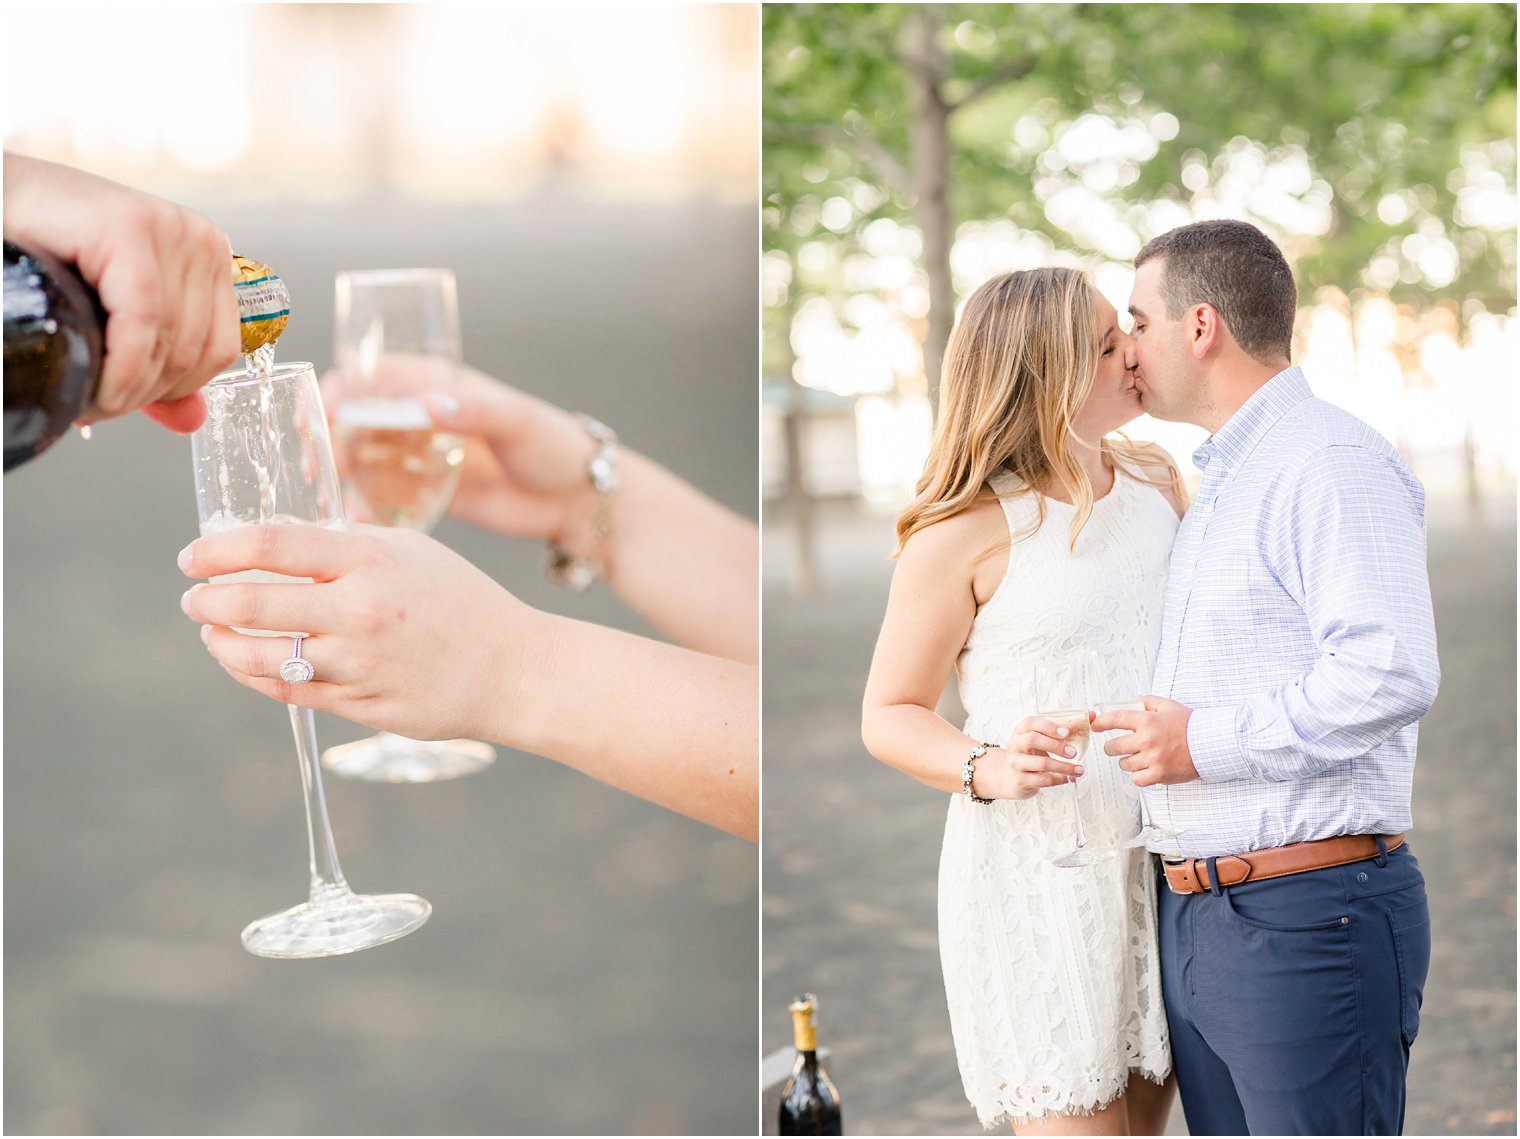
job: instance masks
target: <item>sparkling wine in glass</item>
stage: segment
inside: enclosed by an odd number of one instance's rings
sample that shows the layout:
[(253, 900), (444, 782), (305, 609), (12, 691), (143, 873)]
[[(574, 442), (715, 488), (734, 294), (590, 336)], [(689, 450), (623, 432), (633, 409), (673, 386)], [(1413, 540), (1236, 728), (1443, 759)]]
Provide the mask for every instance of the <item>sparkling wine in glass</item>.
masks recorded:
[[(256, 524), (307, 525), (345, 529), (343, 506), (315, 372), (308, 362), (274, 366), (267, 374), (255, 375), (242, 368), (222, 374), (203, 389), (208, 411), (206, 422), (191, 438), (200, 532), (204, 535)], [(355, 951), (395, 940), (419, 928), (432, 912), (429, 902), (413, 894), (359, 895), (352, 891), (341, 872), (325, 805), (312, 711), (289, 705), (304, 794), (309, 846), (310, 892), (306, 903), (252, 922), (242, 933), (243, 945), (255, 955), (284, 958), (323, 957)], [(212, 579), (294, 583), (307, 580), (256, 570)], [(237, 630), (258, 636), (296, 636), (294, 632)]]
[[(1181, 830), (1158, 824), (1150, 813), (1144, 789), (1129, 783), (1129, 790), (1139, 798), (1142, 825), (1139, 832), (1123, 844), (1127, 848), (1141, 848), (1152, 844), (1159, 845), (1182, 834)], [(1145, 705), (1138, 697), (1129, 700), (1098, 703), (1096, 710), (1102, 715), (1119, 710), (1145, 711)]]
[[(1076, 757), (1059, 756), (1072, 762), (1081, 763), (1086, 753), (1091, 734), (1087, 697), (1087, 678), (1093, 671), (1094, 662), (1084, 655), (1054, 661), (1035, 667), (1036, 714), (1066, 728), (1069, 733), (1066, 742), (1076, 750)], [(1053, 865), (1069, 868), (1091, 865), (1113, 858), (1117, 852), (1113, 848), (1091, 846), (1086, 834), (1080, 808), (1079, 779), (1071, 781), (1076, 840), (1074, 849), (1056, 858)]]
[[(341, 271), (335, 277), (333, 420), (339, 472), (350, 515), (358, 520), (428, 532), (445, 512), (457, 485), (464, 451), (459, 435), (436, 429), (424, 399), (431, 393), (449, 394), (457, 384), (462, 361), (455, 277), (449, 269)], [(381, 782), (431, 782), (475, 773), (495, 760), (494, 748), (474, 740), (420, 741), (385, 732), (327, 750), (321, 761), (338, 775)]]

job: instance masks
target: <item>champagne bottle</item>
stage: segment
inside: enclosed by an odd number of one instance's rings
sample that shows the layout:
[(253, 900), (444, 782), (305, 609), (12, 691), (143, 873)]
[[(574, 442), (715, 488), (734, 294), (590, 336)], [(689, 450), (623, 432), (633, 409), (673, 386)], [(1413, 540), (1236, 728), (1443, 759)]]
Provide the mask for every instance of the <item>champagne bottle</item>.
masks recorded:
[(793, 1000), (789, 1007), (793, 1020), (797, 1056), (792, 1073), (783, 1089), (780, 1103), (778, 1132), (782, 1135), (842, 1135), (841, 1105), (837, 1090), (818, 1060), (815, 1028), (813, 1019), (818, 999), (811, 994), (806, 994)]
[[(105, 355), (104, 332), (107, 316), (96, 294), (74, 268), (45, 253), (28, 251), (6, 240), (4, 244), (4, 468), (5, 472), (48, 449), (94, 403)], [(232, 277), (240, 311), (242, 352), (246, 355), (276, 340), (288, 323), (289, 296), (281, 279), (261, 263), (233, 255)]]
[(104, 353), (103, 334), (105, 316), (97, 296), (72, 269), (46, 254), (33, 254), (6, 240), (3, 251), (4, 367), (4, 468), (5, 472), (49, 447), (90, 405), (96, 395)]

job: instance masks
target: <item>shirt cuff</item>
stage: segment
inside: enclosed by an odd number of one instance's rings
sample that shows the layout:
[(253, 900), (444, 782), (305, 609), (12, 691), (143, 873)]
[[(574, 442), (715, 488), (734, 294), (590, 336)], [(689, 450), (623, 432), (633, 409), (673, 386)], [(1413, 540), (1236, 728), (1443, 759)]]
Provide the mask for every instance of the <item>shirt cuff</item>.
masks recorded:
[(1194, 709), (1187, 722), (1187, 742), (1193, 764), (1201, 780), (1207, 782), (1220, 782), (1234, 780), (1247, 780), (1252, 777), (1245, 753), (1235, 727), (1238, 709), (1233, 706)]

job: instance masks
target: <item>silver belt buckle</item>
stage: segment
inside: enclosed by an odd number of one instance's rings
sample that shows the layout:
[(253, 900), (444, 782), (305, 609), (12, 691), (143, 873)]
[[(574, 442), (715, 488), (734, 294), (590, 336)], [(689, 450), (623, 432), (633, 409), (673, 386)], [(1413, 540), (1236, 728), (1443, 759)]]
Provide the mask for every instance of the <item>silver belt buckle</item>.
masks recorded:
[[(1192, 860), (1187, 859), (1171, 860), (1162, 857), (1161, 860), (1163, 867), (1170, 866), (1182, 867)], [(1163, 877), (1166, 882), (1168, 888), (1172, 893), (1180, 896), (1184, 896), (1184, 891), (1178, 889), (1173, 883), (1171, 877), (1163, 872)]]

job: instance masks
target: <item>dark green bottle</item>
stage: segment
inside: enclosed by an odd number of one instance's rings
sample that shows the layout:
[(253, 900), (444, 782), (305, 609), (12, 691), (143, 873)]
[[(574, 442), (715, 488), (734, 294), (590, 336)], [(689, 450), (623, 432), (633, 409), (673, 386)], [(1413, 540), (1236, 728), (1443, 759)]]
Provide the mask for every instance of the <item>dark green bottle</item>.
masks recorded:
[(817, 999), (811, 993), (795, 999), (789, 1006), (794, 1025), (794, 1039), (797, 1055), (792, 1074), (783, 1088), (779, 1110), (778, 1131), (781, 1135), (838, 1136), (843, 1134), (840, 1099), (836, 1088), (819, 1062), (813, 1020)]
[(32, 253), (6, 241), (4, 245), (4, 468), (6, 472), (49, 447), (92, 405), (98, 387), (104, 355), (105, 313), (96, 294), (71, 267), (46, 254)]

